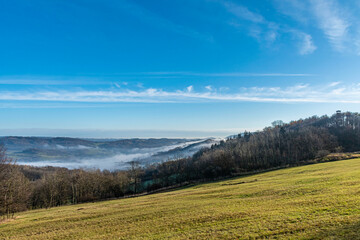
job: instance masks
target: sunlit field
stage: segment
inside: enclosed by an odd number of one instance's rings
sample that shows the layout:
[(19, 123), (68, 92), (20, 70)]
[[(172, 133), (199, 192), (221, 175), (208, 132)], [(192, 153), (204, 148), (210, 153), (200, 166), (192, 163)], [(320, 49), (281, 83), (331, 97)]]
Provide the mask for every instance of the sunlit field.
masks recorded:
[(316, 239), (360, 239), (360, 159), (353, 159), (334, 162), (323, 163), (274, 171), (245, 177), (240, 177), (229, 180), (206, 184), (202, 184), (182, 189), (134, 198), (123, 199), (30, 211), (16, 214), (16, 219), (0, 224), (0, 239), (169, 239), (229, 239), (276, 238), (287, 239), (291, 238)]

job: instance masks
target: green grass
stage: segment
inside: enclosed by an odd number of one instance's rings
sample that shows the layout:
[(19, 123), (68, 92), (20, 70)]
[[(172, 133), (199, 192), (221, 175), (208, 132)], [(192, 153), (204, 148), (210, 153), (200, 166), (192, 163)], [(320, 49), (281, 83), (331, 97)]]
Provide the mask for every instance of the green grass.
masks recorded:
[(332, 162), (311, 165), (280, 170), (213, 183), (199, 185), (179, 190), (133, 198), (61, 207), (44, 210), (35, 210), (17, 214), (16, 219), (0, 225), (0, 239), (170, 239), (251, 239), (256, 238), (299, 239), (360, 239), (360, 158), (342, 161)]

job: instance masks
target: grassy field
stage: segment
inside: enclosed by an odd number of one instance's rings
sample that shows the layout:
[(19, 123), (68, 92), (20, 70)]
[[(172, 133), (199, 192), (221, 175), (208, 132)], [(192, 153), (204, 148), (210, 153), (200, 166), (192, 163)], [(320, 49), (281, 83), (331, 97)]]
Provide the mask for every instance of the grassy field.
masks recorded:
[(48, 210), (38, 210), (19, 213), (14, 220), (0, 224), (0, 239), (170, 239), (245, 239), (262, 238), (299, 239), (360, 239), (360, 158), (341, 161), (317, 164), (280, 170), (213, 183), (199, 185), (179, 190), (134, 198), (53, 208)]

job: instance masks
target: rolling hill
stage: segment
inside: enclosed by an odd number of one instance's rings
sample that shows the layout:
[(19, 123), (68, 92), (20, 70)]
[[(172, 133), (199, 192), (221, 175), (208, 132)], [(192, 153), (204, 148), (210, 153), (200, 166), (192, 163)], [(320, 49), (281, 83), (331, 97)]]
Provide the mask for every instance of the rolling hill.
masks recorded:
[(236, 238), (245, 239), (261, 238), (294, 239), (359, 239), (360, 223), (360, 159), (353, 159), (284, 169), (216, 182), (196, 185), (173, 191), (132, 198), (60, 207), (24, 212), (16, 214), (16, 219), (0, 224), (0, 239), (170, 239), (232, 239)]

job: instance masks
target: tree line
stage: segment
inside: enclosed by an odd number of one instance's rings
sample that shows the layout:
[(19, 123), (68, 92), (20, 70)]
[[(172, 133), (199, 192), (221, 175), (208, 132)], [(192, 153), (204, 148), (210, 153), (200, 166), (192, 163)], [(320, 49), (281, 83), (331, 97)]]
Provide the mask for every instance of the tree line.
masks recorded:
[(332, 116), (312, 117), (286, 123), (279, 121), (273, 121), (272, 126), (256, 132), (245, 132), (229, 138), (206, 149), (202, 149), (191, 157), (168, 161), (144, 167), (134, 161), (129, 164), (129, 169), (125, 171), (91, 170), (58, 168), (50, 167), (39, 168), (27, 166), (19, 166), (6, 156), (5, 148), (0, 145), (0, 214), (3, 218), (11, 217), (15, 212), (29, 209), (44, 208), (121, 197), (136, 194), (150, 192), (165, 188), (189, 183), (193, 181), (206, 181), (260, 170), (305, 164), (317, 158), (321, 158), (332, 152), (347, 152), (360, 150), (360, 114), (348, 112), (338, 112)]

